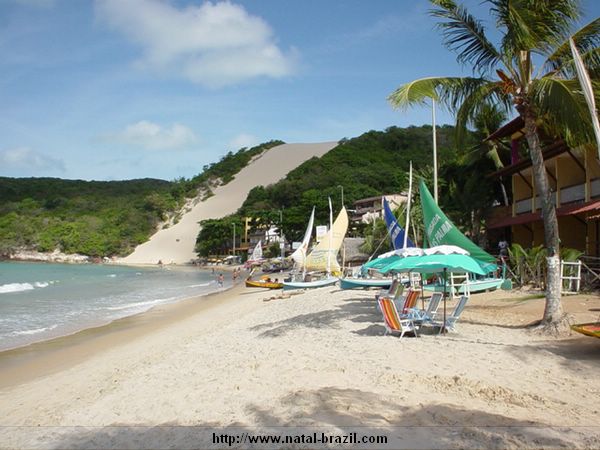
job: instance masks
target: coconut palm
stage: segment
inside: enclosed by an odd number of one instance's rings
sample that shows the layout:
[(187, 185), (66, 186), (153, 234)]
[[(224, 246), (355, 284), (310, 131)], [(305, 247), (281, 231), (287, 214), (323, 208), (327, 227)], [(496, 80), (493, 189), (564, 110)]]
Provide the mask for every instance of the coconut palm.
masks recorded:
[(456, 115), (458, 129), (465, 129), (486, 105), (494, 104), (510, 112), (515, 110), (524, 122), (524, 130), (531, 158), (536, 188), (541, 198), (548, 266), (546, 305), (541, 324), (557, 326), (564, 318), (560, 297), (559, 246), (558, 223), (541, 151), (539, 128), (543, 126), (552, 131), (551, 136), (561, 135), (570, 146), (593, 142), (593, 133), (589, 113), (576, 76), (568, 38), (573, 38), (592, 77), (596, 94), (600, 64), (600, 18), (574, 32), (573, 28), (580, 17), (579, 3), (575, 0), (486, 0), (501, 36), (499, 43), (495, 44), (487, 36), (483, 24), (453, 0), (430, 0), (434, 7), (429, 13), (440, 20), (438, 26), (442, 33), (444, 43), (447, 48), (458, 53), (457, 61), (473, 67), (473, 77), (439, 77), (419, 79), (401, 86), (388, 97), (395, 107), (406, 107), (423, 103), (430, 98), (440, 102)]

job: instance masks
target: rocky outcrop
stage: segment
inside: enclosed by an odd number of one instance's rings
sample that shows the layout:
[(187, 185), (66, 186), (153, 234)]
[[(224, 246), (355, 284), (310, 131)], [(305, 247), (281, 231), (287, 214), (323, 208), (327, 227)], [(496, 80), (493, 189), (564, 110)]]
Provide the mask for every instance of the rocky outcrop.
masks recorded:
[(66, 263), (83, 263), (92, 262), (92, 260), (89, 256), (77, 254), (69, 254), (63, 253), (58, 250), (56, 250), (50, 253), (43, 252), (39, 252), (32, 250), (20, 249), (8, 255), (5, 255), (7, 259), (21, 261), (36, 261), (43, 262)]

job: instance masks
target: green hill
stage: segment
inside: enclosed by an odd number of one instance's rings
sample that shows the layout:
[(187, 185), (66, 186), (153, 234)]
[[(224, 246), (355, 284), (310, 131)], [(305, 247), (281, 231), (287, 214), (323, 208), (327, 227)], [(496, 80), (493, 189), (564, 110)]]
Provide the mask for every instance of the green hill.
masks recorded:
[(154, 179), (103, 182), (98, 181), (67, 180), (52, 178), (12, 178), (0, 177), (0, 255), (8, 255), (21, 248), (47, 252), (58, 249), (66, 253), (78, 253), (91, 256), (127, 255), (138, 245), (146, 241), (156, 230), (158, 225), (169, 217), (175, 218), (186, 199), (198, 195), (210, 195), (212, 186), (229, 182), (253, 157), (283, 142), (271, 141), (249, 149), (245, 148), (227, 154), (219, 162), (204, 166), (202, 173), (190, 179), (180, 179), (172, 182)]
[[(253, 189), (238, 212), (226, 219), (205, 221), (198, 237), (197, 251), (203, 256), (223, 252), (231, 248), (230, 233), (232, 222), (241, 227), (244, 217), (251, 217), (255, 227), (271, 224), (280, 225), (280, 210), (283, 221), (282, 226), (288, 240), (298, 240), (302, 238), (311, 209), (316, 205), (316, 221), (321, 224), (328, 223), (329, 217), (328, 196), (332, 199), (335, 212), (340, 210), (342, 189), (346, 207), (351, 208), (354, 201), (365, 198), (401, 192), (407, 189), (409, 165), (411, 160), (416, 174), (430, 178), (432, 171), (432, 128), (428, 126), (414, 127), (405, 128), (391, 127), (383, 131), (370, 131), (358, 137), (341, 141), (339, 145), (320, 158), (313, 158), (289, 173), (286, 178), (273, 185)], [(462, 151), (456, 148), (454, 127), (445, 125), (437, 129), (439, 175), (440, 183), (440, 205), (457, 223), (465, 228), (470, 227), (471, 217), (482, 217), (480, 210), (489, 207), (498, 194), (486, 175), (493, 171), (492, 161), (485, 158), (475, 158), (476, 163), (468, 162), (474, 158), (465, 158), (477, 140), (469, 133)], [(362, 234), (362, 229), (353, 231)]]

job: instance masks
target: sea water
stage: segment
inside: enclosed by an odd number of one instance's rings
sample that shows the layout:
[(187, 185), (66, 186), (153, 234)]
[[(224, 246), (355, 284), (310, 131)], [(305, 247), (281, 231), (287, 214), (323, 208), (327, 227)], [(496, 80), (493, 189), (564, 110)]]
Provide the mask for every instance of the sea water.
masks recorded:
[(219, 289), (214, 273), (191, 267), (169, 267), (144, 268), (121, 266), (86, 264), (57, 264), (14, 262), (0, 262), (0, 351), (70, 334), (83, 329), (106, 324), (116, 319), (146, 311), (156, 305), (174, 302), (186, 298), (208, 294)]

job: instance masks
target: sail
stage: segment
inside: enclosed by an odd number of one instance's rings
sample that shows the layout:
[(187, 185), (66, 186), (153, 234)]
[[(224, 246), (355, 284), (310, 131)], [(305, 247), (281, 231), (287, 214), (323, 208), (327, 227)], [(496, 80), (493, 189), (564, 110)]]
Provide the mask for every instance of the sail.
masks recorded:
[(600, 123), (596, 109), (594, 94), (591, 81), (588, 73), (572, 38), (569, 39), (570, 46), (574, 59), (576, 69), (584, 95), (590, 111), (593, 126), (598, 148), (598, 154), (600, 158)]
[(291, 257), (298, 267), (303, 267), (305, 262), (308, 251), (308, 247), (310, 242), (314, 221), (315, 208), (313, 208), (303, 240), (300, 246), (294, 252)]
[[(384, 218), (392, 243), (394, 250), (396, 250), (404, 247), (405, 231), (398, 223), (397, 220), (388, 204), (387, 200), (383, 196), (383, 204)], [(415, 247), (415, 244), (407, 236), (407, 247)]]
[(249, 261), (258, 261), (262, 259), (263, 257), (262, 245), (262, 241), (260, 239), (253, 251), (251, 257), (250, 255)]
[(342, 245), (348, 226), (348, 216), (345, 207), (342, 208), (331, 228), (331, 229), (313, 249), (307, 257), (306, 262), (306, 270), (313, 271), (327, 271), (328, 261), (330, 259), (330, 269), (331, 273), (340, 273), (340, 266), (337, 260), (337, 256)]
[(430, 247), (436, 246), (444, 244), (449, 245), (455, 245), (468, 251), (471, 257), (481, 262), (494, 263), (496, 259), (475, 244), (459, 231), (437, 205), (434, 200), (423, 181), (420, 181), (420, 192), (424, 223), (425, 227), (425, 234)]

